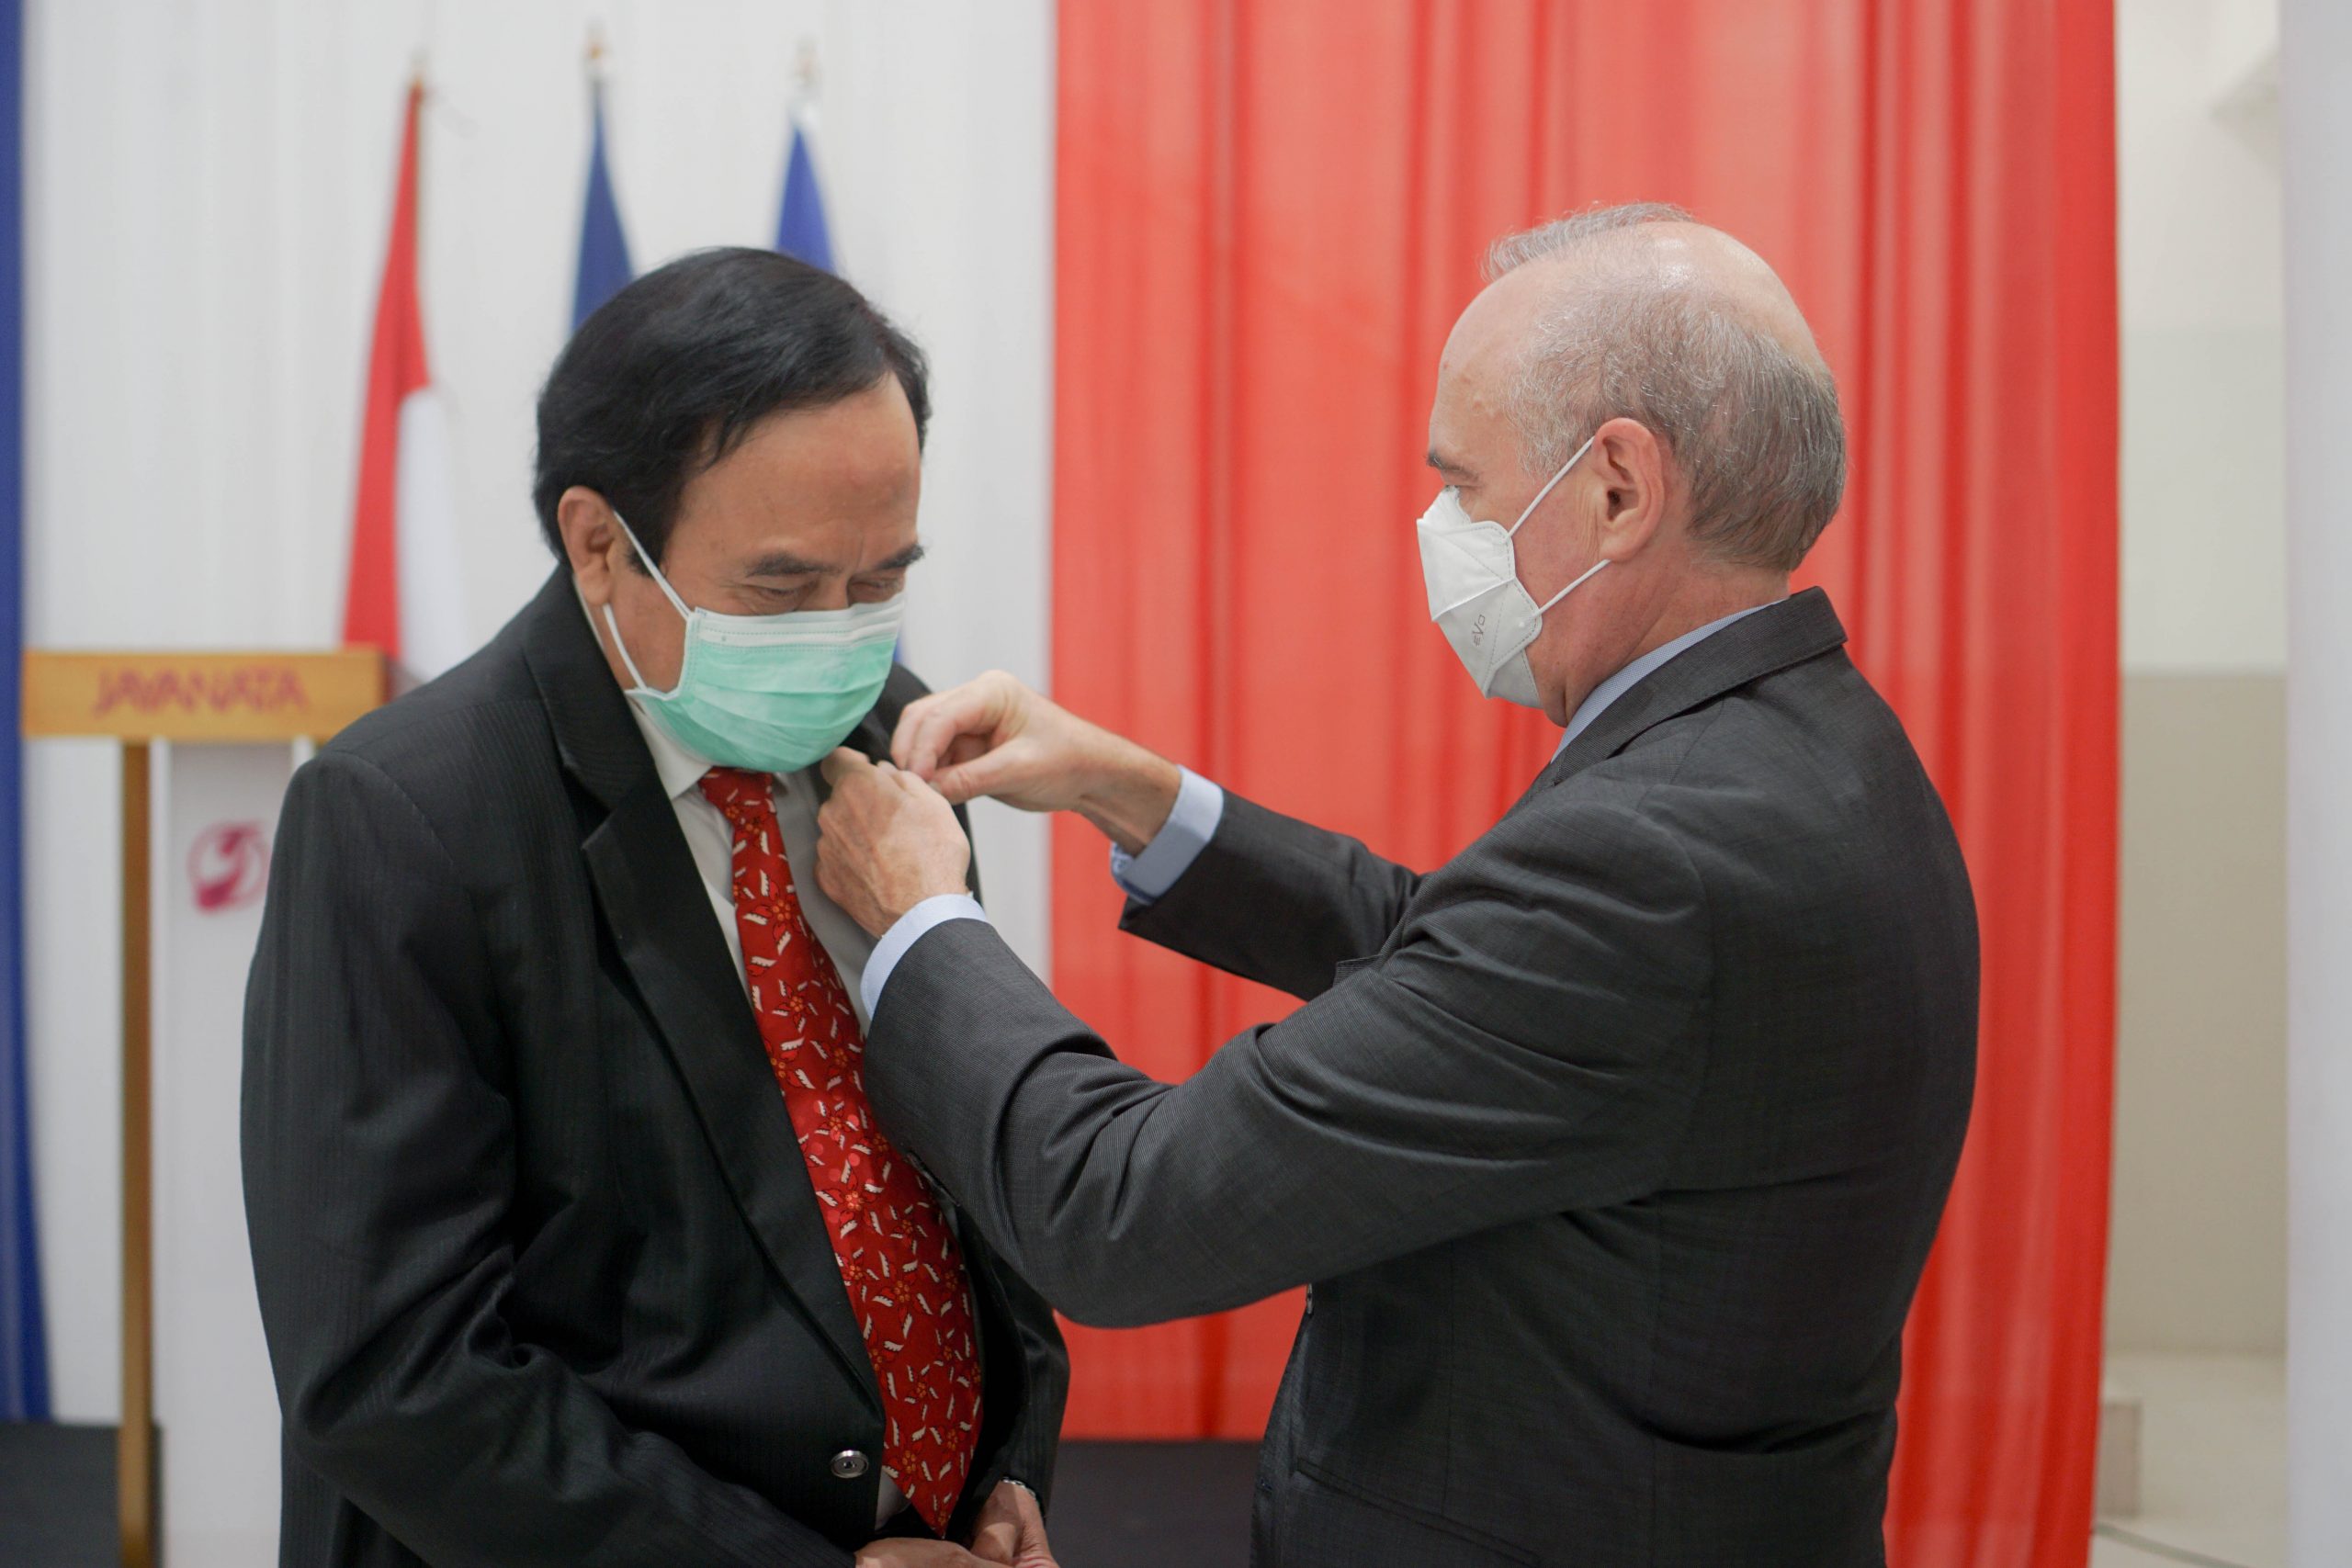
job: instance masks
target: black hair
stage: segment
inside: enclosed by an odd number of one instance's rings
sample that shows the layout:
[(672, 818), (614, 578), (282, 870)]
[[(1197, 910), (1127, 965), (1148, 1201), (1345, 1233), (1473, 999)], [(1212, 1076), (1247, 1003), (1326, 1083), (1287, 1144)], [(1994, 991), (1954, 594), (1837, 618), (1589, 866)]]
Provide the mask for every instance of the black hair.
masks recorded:
[(895, 375), (911, 408), (920, 446), (928, 423), (927, 367), (921, 350), (854, 288), (830, 273), (773, 251), (721, 247), (690, 254), (628, 284), (583, 321), (558, 358), (539, 396), (534, 500), (544, 535), (560, 560), (566, 558), (556, 513), (564, 491), (574, 484), (596, 491), (623, 516), (657, 565), (663, 558), (679, 499), (688, 479), (725, 457), (761, 421), (775, 413), (842, 401)]

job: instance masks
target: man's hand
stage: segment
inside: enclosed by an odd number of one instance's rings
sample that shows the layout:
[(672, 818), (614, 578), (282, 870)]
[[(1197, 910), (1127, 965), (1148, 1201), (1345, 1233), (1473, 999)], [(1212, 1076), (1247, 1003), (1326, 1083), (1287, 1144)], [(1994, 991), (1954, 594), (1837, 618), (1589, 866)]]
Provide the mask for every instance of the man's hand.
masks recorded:
[(1054, 1551), (1045, 1539), (1045, 1514), (1037, 1511), (1037, 1495), (1014, 1481), (997, 1481), (997, 1487), (981, 1506), (981, 1524), (971, 1535), (971, 1555), (986, 1563), (1009, 1563), (1009, 1568), (1055, 1568)]
[(875, 1540), (854, 1553), (853, 1568), (980, 1568), (983, 1560), (951, 1543), (910, 1538)]
[(854, 750), (836, 750), (821, 765), (831, 793), (819, 813), (818, 876), (821, 889), (871, 935), (879, 936), (910, 909), (930, 897), (965, 893), (970, 848), (948, 802), (922, 780), (887, 762), (876, 765)]
[(1118, 735), (1078, 718), (1001, 671), (992, 671), (963, 685), (917, 700), (903, 709), (893, 740), (893, 755), (900, 768), (930, 782), (947, 800), (959, 802), (986, 795), (1027, 811), (1080, 811), (1128, 852), (1138, 852), (1164, 823), (1176, 798), (1181, 774), (1175, 765)]
[(1012, 1568), (1059, 1568), (1051, 1554), (1041, 1513), (1035, 1495), (1015, 1483), (1000, 1483), (981, 1507), (970, 1551), (946, 1543), (909, 1539), (875, 1540), (856, 1554), (854, 1568), (976, 1568), (982, 1563)]
[(1036, 1498), (1028, 1489), (1012, 1482), (999, 1483), (981, 1509), (972, 1548), (973, 1555), (985, 1562), (1009, 1565), (1012, 1568), (1057, 1568), (1048, 1544), (1043, 1517)]

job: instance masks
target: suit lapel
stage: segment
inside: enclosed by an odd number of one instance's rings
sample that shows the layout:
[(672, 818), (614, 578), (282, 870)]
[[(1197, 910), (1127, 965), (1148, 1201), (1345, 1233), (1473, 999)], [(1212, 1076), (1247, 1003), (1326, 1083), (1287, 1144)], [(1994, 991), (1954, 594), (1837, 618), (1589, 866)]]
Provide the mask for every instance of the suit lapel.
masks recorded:
[(682, 1077), (735, 1198), (764, 1255), (866, 1397), (880, 1408), (868, 1357), (797, 1140), (736, 972), (667, 795), (562, 570), (533, 606), (526, 652), (565, 766), (606, 812), (585, 835), (582, 851), (617, 951)]
[(1847, 636), (1825, 592), (1815, 587), (1743, 618), (1675, 657), (1618, 697), (1541, 773), (1520, 804), (1629, 745), (1648, 728), (1717, 699), (1764, 676), (1835, 649), (1843, 644)]

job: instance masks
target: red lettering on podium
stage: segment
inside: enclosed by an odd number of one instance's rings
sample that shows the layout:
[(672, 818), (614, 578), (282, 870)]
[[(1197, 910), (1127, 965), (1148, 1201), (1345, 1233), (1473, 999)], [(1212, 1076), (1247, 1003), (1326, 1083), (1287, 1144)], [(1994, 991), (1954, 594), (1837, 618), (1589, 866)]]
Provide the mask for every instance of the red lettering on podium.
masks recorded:
[(311, 705), (300, 673), (287, 665), (255, 664), (227, 670), (143, 671), (129, 668), (101, 671), (96, 714), (102, 716), (122, 706), (145, 715), (173, 710), (191, 713), (206, 707), (217, 713), (236, 710), (265, 713), (305, 710)]

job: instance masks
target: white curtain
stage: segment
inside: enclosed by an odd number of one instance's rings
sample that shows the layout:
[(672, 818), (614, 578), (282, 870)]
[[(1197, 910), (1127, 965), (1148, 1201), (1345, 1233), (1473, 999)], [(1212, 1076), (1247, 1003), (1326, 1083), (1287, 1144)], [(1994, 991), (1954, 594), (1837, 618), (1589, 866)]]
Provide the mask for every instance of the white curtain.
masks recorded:
[[(28, 17), (28, 641), (50, 647), (327, 646), (337, 632), (365, 358), (405, 80), (421, 61), (430, 85), (423, 192), (424, 301), (434, 375), (450, 410), (472, 632), (487, 638), (549, 570), (527, 500), (536, 388), (566, 334), (587, 143), (583, 48), (592, 23), (605, 39), (610, 150), (632, 252), (641, 270), (697, 245), (772, 241), (801, 40), (818, 47), (821, 167), (842, 269), (911, 330), (933, 357), (935, 411), (922, 522), (933, 553), (911, 586), (910, 659), (936, 685), (997, 664), (1042, 682), (1046, 659), (1052, 54), (1051, 0), (507, 0), (488, 4), (314, 0), (32, 0)], [(115, 760), (103, 744), (39, 745), (28, 762), (28, 882), (34, 1131), (58, 1410), (67, 1419), (111, 1420), (118, 1397)], [(1045, 834), (1034, 820), (992, 811), (979, 828), (992, 910), (1025, 955), (1044, 961)]]

